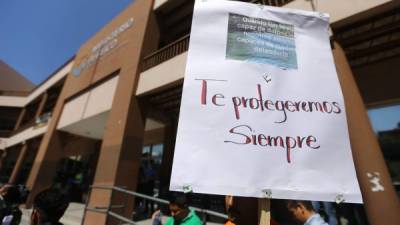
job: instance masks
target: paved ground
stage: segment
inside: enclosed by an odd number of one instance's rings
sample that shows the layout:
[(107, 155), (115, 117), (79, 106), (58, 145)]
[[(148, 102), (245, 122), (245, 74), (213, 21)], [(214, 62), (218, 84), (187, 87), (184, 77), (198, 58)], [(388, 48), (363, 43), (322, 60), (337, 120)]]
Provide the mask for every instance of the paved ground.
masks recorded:
[[(75, 203), (71, 203), (68, 208), (61, 221), (64, 225), (80, 225), (83, 215), (84, 205), (82, 204)], [(23, 217), (22, 220), (21, 225), (29, 225), (29, 221), (31, 212), (31, 210), (27, 209), (22, 209), (23, 213)], [(147, 220), (143, 221), (137, 222), (138, 225), (152, 225), (151, 220)], [(222, 224), (212, 223), (207, 223), (207, 225), (220, 225)], [(165, 218), (163, 218), (163, 221), (165, 221)]]
[[(83, 204), (71, 203), (61, 221), (64, 225), (80, 225), (83, 214), (84, 205)], [(23, 213), (23, 217), (22, 220), (21, 225), (29, 225), (29, 223), (31, 211), (30, 209), (22, 209)]]

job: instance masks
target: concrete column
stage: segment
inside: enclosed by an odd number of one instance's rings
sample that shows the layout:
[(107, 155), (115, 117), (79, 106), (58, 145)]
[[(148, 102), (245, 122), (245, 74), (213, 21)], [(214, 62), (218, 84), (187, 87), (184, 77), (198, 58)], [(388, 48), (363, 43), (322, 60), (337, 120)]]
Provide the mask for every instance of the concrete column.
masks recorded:
[(38, 118), (43, 112), (44, 107), (46, 102), (48, 98), (48, 94), (49, 93), (45, 92), (42, 97), (40, 101), (39, 106), (36, 112), (35, 117), (36, 118)]
[(15, 124), (14, 130), (17, 130), (20, 126), (24, 117), (26, 112), (26, 108), (24, 107), (19, 115), (18, 120), (17, 118), (16, 126)]
[[(114, 100), (113, 107), (110, 113), (107, 125), (107, 129), (103, 139), (93, 185), (120, 186), (132, 190), (136, 189), (139, 171), (143, 140), (145, 123), (145, 118), (143, 109), (134, 95), (130, 98), (121, 96), (126, 95), (128, 86), (125, 82), (119, 82)], [(110, 191), (106, 190), (98, 190), (94, 189), (92, 192), (89, 205), (100, 207), (106, 207), (110, 204), (117, 205), (124, 205), (123, 210), (112, 210), (129, 218), (133, 210), (133, 198), (130, 196), (114, 193), (112, 201), (110, 203)], [(88, 212), (85, 219), (85, 224), (105, 224), (106, 216), (93, 215), (93, 213)], [(124, 76), (122, 73), (120, 76)]]
[[(27, 199), (26, 203), (26, 207), (29, 208), (31, 207), (35, 196), (41, 191), (51, 186), (57, 171), (56, 171), (59, 160), (63, 157), (64, 154), (62, 150), (62, 138), (57, 130), (57, 124), (62, 112), (65, 98), (68, 87), (65, 83), (53, 111), (51, 120), (48, 124), (47, 130), (43, 137), (38, 149), (26, 185), (30, 189), (30, 193)], [(46, 101), (47, 97), (42, 98), (41, 104)]]
[(28, 144), (26, 143), (24, 143), (21, 147), (20, 153), (19, 154), (17, 160), (10, 177), (8, 183), (15, 184), (18, 178), (20, 172), (23, 166), (23, 164), (26, 158), (28, 151)]
[(370, 225), (387, 225), (400, 224), (400, 203), (395, 191), (381, 150), (376, 137), (373, 131), (363, 102), (359, 92), (351, 70), (343, 50), (337, 43), (335, 43), (333, 53), (336, 67), (343, 93), (345, 102), (349, 132), (355, 166), (364, 201), (364, 205)]
[[(56, 173), (57, 164), (63, 155), (61, 142), (61, 138), (59, 133), (56, 129), (57, 122), (61, 112), (56, 111), (61, 110), (61, 106), (59, 106), (59, 109), (55, 111), (53, 115), (52, 119), (49, 124), (48, 129), (43, 138), (37, 153), (30, 173), (27, 181), (26, 185), (31, 191), (29, 195), (25, 206), (29, 209), (32, 205), (34, 197), (41, 191), (51, 186)], [(61, 102), (56, 104), (62, 104), (62, 100)]]
[[(12, 171), (10, 171), (10, 164), (14, 168), (19, 155), (21, 151), (21, 150), (20, 146), (13, 146), (9, 148), (7, 148), (6, 153), (3, 157), (2, 164), (3, 164), (0, 173), (1, 177), (3, 182), (8, 182), (10, 178)], [(7, 167), (4, 166), (7, 165)]]
[[(124, 50), (119, 52), (120, 67), (119, 80), (113, 100), (113, 104), (107, 122), (106, 129), (103, 139), (93, 185), (102, 185), (123, 187), (130, 190), (136, 190), (138, 178), (145, 126), (146, 108), (135, 95), (138, 83), (140, 72), (140, 65), (143, 55), (144, 49), (154, 48), (158, 43), (158, 39), (151, 30), (147, 28), (153, 4), (153, 1), (145, 0), (138, 0), (126, 9), (132, 12), (137, 22), (134, 26), (130, 44), (125, 45)], [(134, 200), (132, 196), (120, 193), (114, 191), (111, 198), (111, 192), (108, 190), (93, 189), (88, 203), (89, 207), (107, 207), (111, 205), (122, 205), (124, 208), (112, 209), (112, 211), (127, 218), (131, 218), (134, 205)], [(87, 225), (98, 224), (118, 224), (118, 221), (106, 215), (87, 211), (84, 219), (83, 224)], [(145, 43), (152, 39), (151, 43)]]

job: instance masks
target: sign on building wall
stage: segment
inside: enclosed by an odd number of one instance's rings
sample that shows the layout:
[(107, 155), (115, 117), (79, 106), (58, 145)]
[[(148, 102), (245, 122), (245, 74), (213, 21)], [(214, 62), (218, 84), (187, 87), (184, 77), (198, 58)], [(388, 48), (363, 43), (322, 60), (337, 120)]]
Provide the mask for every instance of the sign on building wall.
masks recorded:
[(91, 51), (87, 57), (82, 60), (82, 62), (75, 66), (72, 70), (72, 75), (77, 76), (79, 76), (83, 70), (95, 64), (97, 61), (110, 52), (118, 46), (118, 36), (121, 34), (133, 25), (134, 19), (131, 17), (125, 22), (121, 25), (116, 28), (105, 37), (98, 42), (92, 47)]
[(170, 189), (179, 191), (193, 190), (193, 192), (240, 196), (331, 201), (362, 202), (351, 153), (343, 98), (333, 61), (328, 32), (329, 18), (326, 14), (263, 6), (239, 2), (217, 1), (196, 1), (184, 85)]

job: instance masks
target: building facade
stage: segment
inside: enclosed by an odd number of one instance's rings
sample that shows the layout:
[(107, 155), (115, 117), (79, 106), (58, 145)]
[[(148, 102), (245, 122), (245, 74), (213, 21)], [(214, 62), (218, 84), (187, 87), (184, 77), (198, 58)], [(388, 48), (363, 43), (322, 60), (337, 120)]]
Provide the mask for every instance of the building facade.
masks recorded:
[[(30, 84), (23, 80), (13, 79), (14, 88), (4, 87), (0, 81), (0, 147), (2, 151), (0, 173), (0, 181), (25, 184), (32, 190), (27, 203), (29, 208), (35, 194), (47, 187), (56, 185), (69, 188), (73, 194), (71, 198), (78, 202), (87, 199), (90, 207), (106, 207), (110, 204), (125, 206), (114, 211), (130, 218), (135, 206), (134, 201), (121, 194), (112, 194), (110, 190), (93, 189), (88, 198), (89, 186), (115, 186), (140, 191), (144, 183), (141, 178), (144, 168), (149, 165), (158, 172), (154, 188), (161, 197), (168, 190), (184, 75), (194, 0), (136, 0), (81, 47), (77, 53), (42, 83), (32, 90)], [(283, 7), (328, 12), (331, 16), (332, 38), (343, 46), (366, 107), (371, 110), (383, 107), (397, 106), (400, 102), (399, 79), (397, 67), (400, 62), (400, 5), (397, 1), (381, 0), (348, 1), (266, 0), (253, 0), (248, 2)], [(400, 172), (400, 152), (393, 149), (399, 149), (399, 127), (379, 133), (382, 150), (392, 174), (393, 181), (399, 192)], [(86, 211), (84, 224), (104, 224), (114, 222), (103, 213)], [(249, 222), (257, 218), (257, 203), (255, 199), (243, 199), (243, 207)], [(10, 70), (0, 70), (0, 78), (4, 79)], [(210, 201), (221, 201), (216, 196)]]

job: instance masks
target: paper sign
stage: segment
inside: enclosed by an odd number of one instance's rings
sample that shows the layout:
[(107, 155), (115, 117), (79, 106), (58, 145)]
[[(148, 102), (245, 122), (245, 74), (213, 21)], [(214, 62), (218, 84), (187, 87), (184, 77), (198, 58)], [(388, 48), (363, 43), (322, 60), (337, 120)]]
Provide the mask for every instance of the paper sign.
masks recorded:
[(171, 181), (171, 190), (183, 191), (189, 189), (197, 193), (204, 193), (239, 196), (330, 201), (334, 201), (340, 196), (346, 202), (360, 203), (362, 200), (353, 162), (349, 140), (344, 103), (334, 64), (328, 36), (329, 18), (327, 14), (263, 6), (240, 2), (228, 1), (197, 1), (195, 5), (178, 129)]

